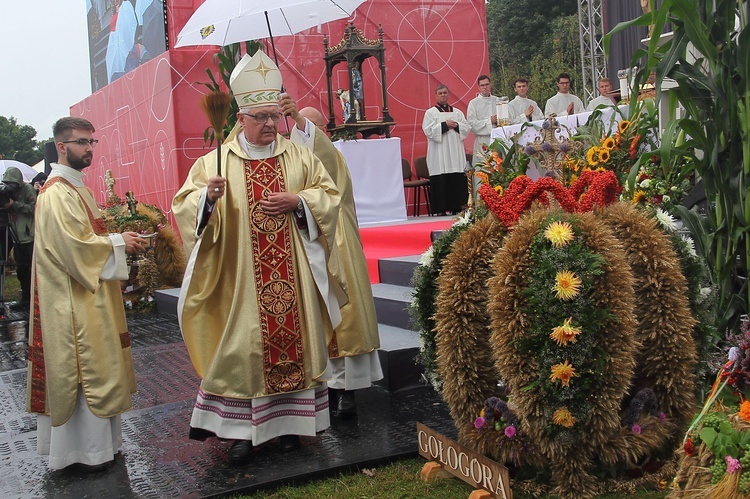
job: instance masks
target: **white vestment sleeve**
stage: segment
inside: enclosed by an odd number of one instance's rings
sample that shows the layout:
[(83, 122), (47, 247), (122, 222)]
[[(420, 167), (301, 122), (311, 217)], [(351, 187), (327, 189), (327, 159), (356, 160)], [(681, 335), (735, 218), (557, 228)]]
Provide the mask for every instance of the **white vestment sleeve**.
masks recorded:
[(100, 279), (105, 281), (114, 280), (127, 280), (129, 276), (129, 268), (127, 264), (125, 250), (125, 243), (121, 234), (110, 234), (109, 236), (113, 246), (113, 250), (103, 268)]

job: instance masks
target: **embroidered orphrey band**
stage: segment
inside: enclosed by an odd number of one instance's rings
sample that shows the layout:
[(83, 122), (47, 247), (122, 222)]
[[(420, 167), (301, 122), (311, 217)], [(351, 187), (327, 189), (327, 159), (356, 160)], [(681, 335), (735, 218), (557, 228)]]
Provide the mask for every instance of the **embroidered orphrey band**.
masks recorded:
[(268, 394), (288, 392), (298, 390), (305, 387), (304, 358), (294, 256), (291, 239), (291, 215), (267, 216), (258, 202), (270, 192), (283, 192), (287, 189), (280, 165), (275, 157), (261, 160), (246, 160), (244, 164), (250, 224), (253, 232), (252, 247), (258, 306), (262, 339), (265, 383)]

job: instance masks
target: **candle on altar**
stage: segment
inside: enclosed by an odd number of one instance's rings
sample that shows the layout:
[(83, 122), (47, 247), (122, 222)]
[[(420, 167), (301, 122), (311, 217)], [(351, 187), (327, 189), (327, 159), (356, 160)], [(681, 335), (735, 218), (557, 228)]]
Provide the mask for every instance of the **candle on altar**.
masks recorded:
[(501, 124), (508, 124), (509, 120), (509, 108), (508, 104), (509, 100), (507, 96), (503, 96), (498, 98), (496, 108), (496, 112), (497, 122), (499, 126), (504, 126)]

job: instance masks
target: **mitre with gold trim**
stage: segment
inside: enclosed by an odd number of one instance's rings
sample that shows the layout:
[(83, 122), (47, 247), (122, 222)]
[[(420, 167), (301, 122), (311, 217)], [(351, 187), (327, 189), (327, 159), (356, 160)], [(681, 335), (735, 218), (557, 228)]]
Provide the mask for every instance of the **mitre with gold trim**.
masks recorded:
[(259, 50), (252, 56), (245, 54), (231, 74), (229, 84), (240, 110), (262, 106), (274, 105), (278, 104), (282, 83), (281, 73), (275, 63), (263, 52)]

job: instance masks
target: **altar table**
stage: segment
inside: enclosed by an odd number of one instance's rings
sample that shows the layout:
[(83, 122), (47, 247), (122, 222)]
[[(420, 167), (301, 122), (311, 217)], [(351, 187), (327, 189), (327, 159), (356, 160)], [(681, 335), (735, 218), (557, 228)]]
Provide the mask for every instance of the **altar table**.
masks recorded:
[(360, 226), (386, 222), (405, 221), (407, 218), (403, 184), (400, 137), (380, 139), (341, 140), (334, 142), (335, 147), (343, 154), (350, 172), (358, 222)]

